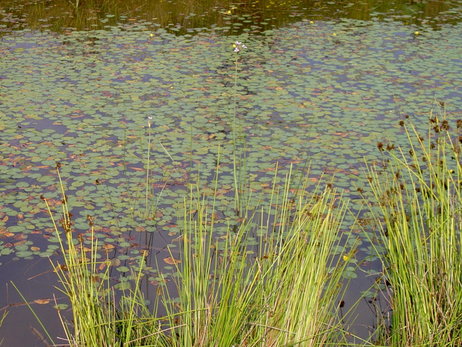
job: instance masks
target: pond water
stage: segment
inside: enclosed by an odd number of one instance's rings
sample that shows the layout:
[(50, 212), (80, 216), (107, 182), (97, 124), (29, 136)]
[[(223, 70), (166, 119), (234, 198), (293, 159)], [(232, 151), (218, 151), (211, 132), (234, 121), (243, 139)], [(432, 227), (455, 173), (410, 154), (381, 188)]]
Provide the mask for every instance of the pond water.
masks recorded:
[[(335, 175), (334, 184), (345, 191), (353, 210), (361, 210), (358, 188), (365, 189), (367, 181), (361, 170), (365, 161), (370, 163), (382, 159), (377, 142), (400, 144), (407, 142), (398, 121), (408, 117), (424, 130), (430, 111), (443, 108), (449, 120), (460, 119), (462, 108), (462, 1), (245, 1), (241, 2), (215, 1), (80, 1), (77, 10), (67, 1), (31, 1), (3, 0), (0, 5), (0, 144), (0, 250), (1, 308), (11, 311), (1, 331), (5, 346), (22, 345), (43, 345), (33, 330), (39, 327), (8, 282), (13, 279), (29, 300), (51, 299), (53, 277), (48, 260), (59, 248), (42, 196), (47, 198), (58, 216), (61, 198), (55, 167), (59, 161), (76, 231), (84, 234), (92, 223), (108, 254), (120, 265), (113, 275), (122, 289), (130, 279), (126, 266), (135, 263), (142, 249), (150, 249), (151, 264), (165, 256), (165, 248), (179, 235), (182, 203), (191, 183), (212, 181), (220, 151), (220, 186), (217, 202), (222, 218), (231, 220), (237, 216), (225, 207), (233, 203), (233, 152), (239, 150), (239, 173), (257, 197), (269, 189), (277, 161), (282, 178), (292, 164), (301, 170), (310, 162), (310, 179), (315, 184), (323, 174)], [(371, 318), (362, 312), (355, 332), (366, 337)], [(348, 295), (353, 298), (371, 282), (360, 277)], [(40, 313), (50, 318), (51, 306), (34, 303)], [(242, 41), (248, 48), (233, 53), (233, 42)], [(148, 268), (147, 282), (156, 280), (156, 268)], [(345, 224), (353, 225), (352, 215)]]

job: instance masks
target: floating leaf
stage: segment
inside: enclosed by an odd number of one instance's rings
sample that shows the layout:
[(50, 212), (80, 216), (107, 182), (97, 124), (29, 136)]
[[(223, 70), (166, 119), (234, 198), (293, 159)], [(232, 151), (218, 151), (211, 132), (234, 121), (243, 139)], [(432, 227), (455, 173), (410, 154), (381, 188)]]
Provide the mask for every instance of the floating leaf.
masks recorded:
[(172, 257), (165, 257), (167, 258), (163, 258), (163, 260), (166, 264), (173, 265), (180, 264), (181, 262), (181, 260), (176, 259)]
[(66, 310), (69, 306), (66, 304), (58, 304), (53, 307), (57, 310)]

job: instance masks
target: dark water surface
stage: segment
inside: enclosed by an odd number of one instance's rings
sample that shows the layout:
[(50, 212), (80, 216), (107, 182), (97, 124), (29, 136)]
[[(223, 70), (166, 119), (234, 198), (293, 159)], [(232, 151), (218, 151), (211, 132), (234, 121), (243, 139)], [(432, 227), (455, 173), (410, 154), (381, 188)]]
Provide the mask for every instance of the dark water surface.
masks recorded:
[[(165, 249), (179, 233), (182, 201), (194, 181), (211, 182), (220, 146), (222, 165), (217, 209), (225, 221), (236, 217), (226, 207), (233, 203), (232, 143), (244, 154), (242, 175), (256, 196), (268, 190), (278, 161), (283, 176), (291, 163), (301, 169), (310, 161), (313, 184), (325, 173), (336, 176), (335, 185), (344, 190), (354, 212), (362, 208), (356, 189), (368, 186), (362, 171), (364, 160), (370, 163), (382, 159), (376, 142), (404, 144), (406, 140), (398, 121), (410, 117), (424, 130), (429, 113), (444, 110), (451, 121), (462, 117), (462, 1), (268, 1), (250, 2), (198, 1), (81, 1), (77, 10), (66, 1), (0, 1), (0, 263), (0, 307), (11, 312), (0, 332), (6, 346), (43, 346), (34, 330), (40, 328), (9, 283), (12, 279), (50, 325), (53, 336), (61, 336), (52, 307), (41, 299), (52, 299), (54, 278), (48, 259), (59, 247), (41, 195), (47, 198), (59, 217), (61, 199), (55, 167), (59, 161), (77, 233), (87, 233), (91, 219), (108, 255), (119, 265), (112, 273), (120, 288), (127, 287), (130, 277), (126, 267), (136, 262), (142, 248), (151, 249), (151, 263), (166, 256)], [(366, 338), (374, 319), (363, 306), (353, 331)], [(360, 273), (346, 297), (350, 304), (372, 281)], [(236, 55), (231, 44), (239, 39), (249, 48)], [(147, 148), (151, 143), (148, 185), (148, 206), (146, 200)], [(148, 269), (147, 281), (154, 283), (157, 276), (154, 265)], [(353, 225), (354, 217), (348, 217), (345, 226)], [(366, 244), (360, 254), (369, 253)], [(237, 141), (232, 128), (237, 128)]]
[(102, 29), (125, 22), (144, 22), (157, 25), (177, 33), (195, 32), (199, 29), (215, 27), (231, 34), (247, 31), (256, 32), (283, 26), (305, 19), (315, 20), (342, 19), (372, 20), (377, 19), (392, 18), (404, 24), (429, 25), (437, 26), (444, 23), (458, 23), (460, 19), (457, 13), (460, 1), (392, 0), (388, 1), (372, 0), (353, 0), (331, 1), (297, 0), (277, 1), (267, 0), (255, 1), (251, 0), (243, 1), (205, 0), (200, 1), (184, 0), (163, 0), (159, 1), (141, 0), (57, 0), (53, 1), (33, 0), (2, 0), (0, 11), (3, 32), (25, 29), (46, 29), (58, 32), (69, 30), (89, 30)]

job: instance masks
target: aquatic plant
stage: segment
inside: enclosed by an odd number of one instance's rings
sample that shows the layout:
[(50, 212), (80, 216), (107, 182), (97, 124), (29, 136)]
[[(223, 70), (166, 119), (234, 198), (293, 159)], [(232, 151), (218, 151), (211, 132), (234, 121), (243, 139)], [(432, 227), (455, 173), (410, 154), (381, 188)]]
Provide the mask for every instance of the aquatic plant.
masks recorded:
[[(5, 311), (1, 314), (0, 321), (0, 327), (2, 326), (5, 319), (8, 314), (8, 313), (9, 312)], [(3, 343), (3, 339), (0, 339), (0, 345), (4, 344)]]
[[(339, 227), (345, 211), (346, 204), (338, 200), (336, 192), (328, 188), (307, 194), (302, 186), (295, 195), (290, 194), (292, 174), (288, 173), (284, 187), (277, 187), (274, 183), (272, 194), (258, 211), (246, 210), (242, 221), (237, 228), (228, 227), (228, 233), (220, 238), (214, 237), (213, 226), (220, 222), (214, 218), (214, 206), (207, 208), (204, 200), (197, 195), (185, 205), (185, 211), (195, 211), (193, 218), (191, 212), (185, 215), (183, 242), (183, 256), (177, 267), (180, 274), (176, 283), (180, 299), (168, 308), (169, 314), (179, 325), (172, 337), (175, 346), (212, 345), (228, 346), (237, 345), (258, 345), (273, 346), (297, 344), (308, 346), (317, 346), (328, 343), (341, 342), (345, 340), (339, 309), (343, 291), (343, 275), (348, 264), (336, 252), (349, 252), (339, 242)], [(257, 234), (260, 241), (256, 247), (249, 246), (247, 238)]]
[[(149, 335), (150, 330), (146, 330), (146, 321), (155, 326), (158, 317), (149, 315), (149, 310), (142, 298), (140, 287), (144, 257), (140, 260), (140, 264), (137, 269), (132, 270), (136, 272), (133, 292), (129, 290), (116, 293), (110, 275), (111, 263), (110, 259), (101, 259), (99, 252), (100, 247), (92, 225), (89, 235), (80, 234), (76, 237), (64, 187), (58, 165), (56, 170), (59, 178), (62, 196), (62, 218), (57, 221), (49, 206), (47, 199), (43, 197), (51, 218), (59, 243), (62, 256), (62, 261), (53, 261), (52, 265), (60, 284), (59, 290), (68, 298), (72, 313), (72, 320), (68, 320), (67, 314), (61, 314), (61, 310), (66, 308), (66, 304), (56, 302), (56, 307), (67, 338), (66, 343), (71, 346), (112, 346), (121, 344), (127, 346), (134, 342), (144, 342), (149, 345), (157, 340), (156, 336)], [(89, 247), (84, 243), (84, 239), (90, 239)], [(45, 329), (47, 337), (53, 342)], [(144, 339), (147, 334), (149, 339)]]
[(386, 170), (380, 174), (378, 167), (369, 167), (369, 174), (373, 191), (378, 204), (378, 211), (374, 212), (380, 228), (379, 239), (385, 250), (379, 253), (383, 266), (384, 275), (391, 311), (391, 324), (382, 332), (385, 343), (395, 346), (451, 346), (462, 345), (462, 197), (461, 193), (462, 169), (460, 158), (460, 139), (459, 134), (462, 121), (457, 122), (456, 131), (452, 131), (450, 126), (444, 115), (431, 115), (428, 135), (423, 138), (412, 124), (402, 123), (409, 142), (408, 150), (401, 147), (389, 151), (390, 161)]
[[(224, 189), (233, 185), (232, 138), (231, 127), (234, 61), (239, 54), (238, 123), (245, 137), (245, 157), (237, 160), (239, 165), (245, 161), (248, 172), (240, 171), (240, 183), (247, 177), (255, 189), (265, 189), (270, 181), (275, 161), (287, 166), (292, 162), (300, 168), (309, 159), (314, 179), (324, 172), (336, 173), (335, 186), (347, 189), (364, 183), (359, 181), (359, 169), (362, 158), (375, 162), (378, 156), (372, 149), (377, 142), (391, 137), (396, 145), (401, 139), (394, 109), (417, 116), (425, 114), (428, 101), (435, 92), (448, 103), (449, 117), (460, 112), (460, 100), (453, 87), (454, 73), (451, 60), (458, 55), (460, 36), (450, 26), (422, 36), (410, 44), (409, 37), (396, 34), (409, 30), (396, 23), (371, 22), (367, 29), (354, 20), (325, 25), (316, 21), (313, 25), (305, 22), (261, 36), (234, 36), (225, 43), (210, 33), (180, 39), (164, 30), (153, 30), (147, 25), (122, 25), (106, 31), (74, 32), (56, 37), (48, 32), (21, 32), (0, 43), (9, 58), (4, 60), (3, 83), (6, 87), (0, 117), (0, 129), (5, 143), (0, 170), (4, 178), (1, 189), (3, 196), (0, 212), (1, 253), (28, 259), (51, 256), (58, 246), (49, 229), (49, 219), (38, 198), (41, 194), (58, 202), (53, 167), (57, 160), (63, 163), (63, 170), (74, 211), (74, 224), (82, 233), (88, 229), (87, 213), (97, 220), (99, 238), (105, 232), (109, 241), (117, 246), (130, 231), (135, 209), (137, 223), (154, 234), (160, 229), (173, 224), (181, 197), (187, 190), (183, 184), (193, 177), (200, 161), (203, 181), (210, 181), (218, 143), (223, 149), (222, 172), (228, 171), (229, 178), (222, 180)], [(146, 206), (146, 144), (148, 140), (146, 118), (153, 115), (151, 130), (151, 162), (149, 194), (158, 198), (163, 188), (161, 203), (171, 207), (164, 209), (162, 218), (146, 222), (142, 216)], [(235, 54), (231, 45), (236, 40), (245, 43), (248, 49)], [(342, 45), (330, 44), (332, 30), (336, 32)], [(47, 105), (48, 91), (55, 95), (52, 109)], [(432, 52), (424, 59), (417, 58), (421, 51)], [(393, 52), (404, 52), (400, 59), (392, 59)], [(44, 231), (43, 237), (32, 236), (34, 230)], [(436, 65), (438, 69), (430, 80), (428, 74)], [(433, 86), (414, 91), (414, 85)], [(23, 244), (16, 244), (16, 237), (25, 239)], [(44, 77), (43, 81), (33, 78), (37, 73)], [(27, 66), (35, 66), (36, 72), (28, 70)], [(380, 49), (373, 48), (380, 42), (384, 42)], [(352, 51), (370, 53), (351, 55)], [(401, 75), (403, 69), (414, 73)], [(128, 199), (132, 208), (126, 209)], [(93, 84), (94, 78), (102, 83)]]
[[(69, 298), (73, 318), (71, 322), (62, 317), (62, 322), (67, 335), (67, 343), (72, 346), (112, 346), (120, 343), (126, 346), (154, 345), (159, 346), (236, 346), (261, 345), (270, 346), (300, 344), (314, 346), (346, 342), (340, 311), (340, 304), (345, 287), (343, 277), (354, 250), (347, 250), (340, 241), (339, 230), (346, 206), (334, 189), (320, 186), (309, 194), (303, 185), (294, 190), (290, 171), (282, 188), (276, 184), (277, 169), (271, 195), (259, 209), (247, 209), (238, 226), (228, 225), (226, 235), (217, 236), (214, 232), (215, 225), (226, 222), (218, 219), (214, 204), (214, 197), (208, 199), (197, 186), (192, 186), (189, 197), (185, 196), (181, 256), (176, 258), (172, 252), (168, 262), (175, 265), (176, 272), (172, 274), (176, 288), (172, 291), (169, 277), (163, 273), (156, 292), (156, 302), (152, 311), (148, 307), (139, 286), (142, 275), (143, 260), (135, 270), (137, 274), (132, 290), (117, 296), (109, 277), (111, 263), (108, 259), (99, 260), (98, 241), (92, 233), (90, 247), (86, 247), (81, 236), (75, 237), (63, 188), (63, 217), (59, 224), (52, 215), (53, 224), (58, 235), (64, 262), (53, 265), (61, 284), (61, 290)], [(168, 312), (162, 317), (157, 316), (159, 304)], [(258, 237), (258, 245), (250, 245), (248, 237)], [(218, 165), (214, 190), (216, 194), (219, 185)]]

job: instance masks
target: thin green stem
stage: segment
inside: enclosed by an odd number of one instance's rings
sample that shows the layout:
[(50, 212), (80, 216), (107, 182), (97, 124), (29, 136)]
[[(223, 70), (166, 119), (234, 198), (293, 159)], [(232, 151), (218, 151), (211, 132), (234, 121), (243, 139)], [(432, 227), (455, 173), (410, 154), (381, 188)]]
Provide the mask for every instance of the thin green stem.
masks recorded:
[(151, 141), (151, 121), (152, 117), (148, 117), (148, 145), (147, 152), (146, 173), (146, 177), (145, 198), (145, 218), (148, 218), (149, 214), (149, 200), (150, 180), (150, 161)]
[(239, 169), (238, 165), (237, 152), (237, 96), (238, 69), (238, 55), (236, 52), (236, 57), (234, 62), (235, 66), (234, 81), (234, 89), (233, 112), (233, 130), (232, 128), (233, 136), (233, 176), (234, 180), (235, 200), (234, 200), (236, 212), (240, 211), (240, 191), (239, 193), (240, 188), (238, 182), (239, 181), (238, 174)]

